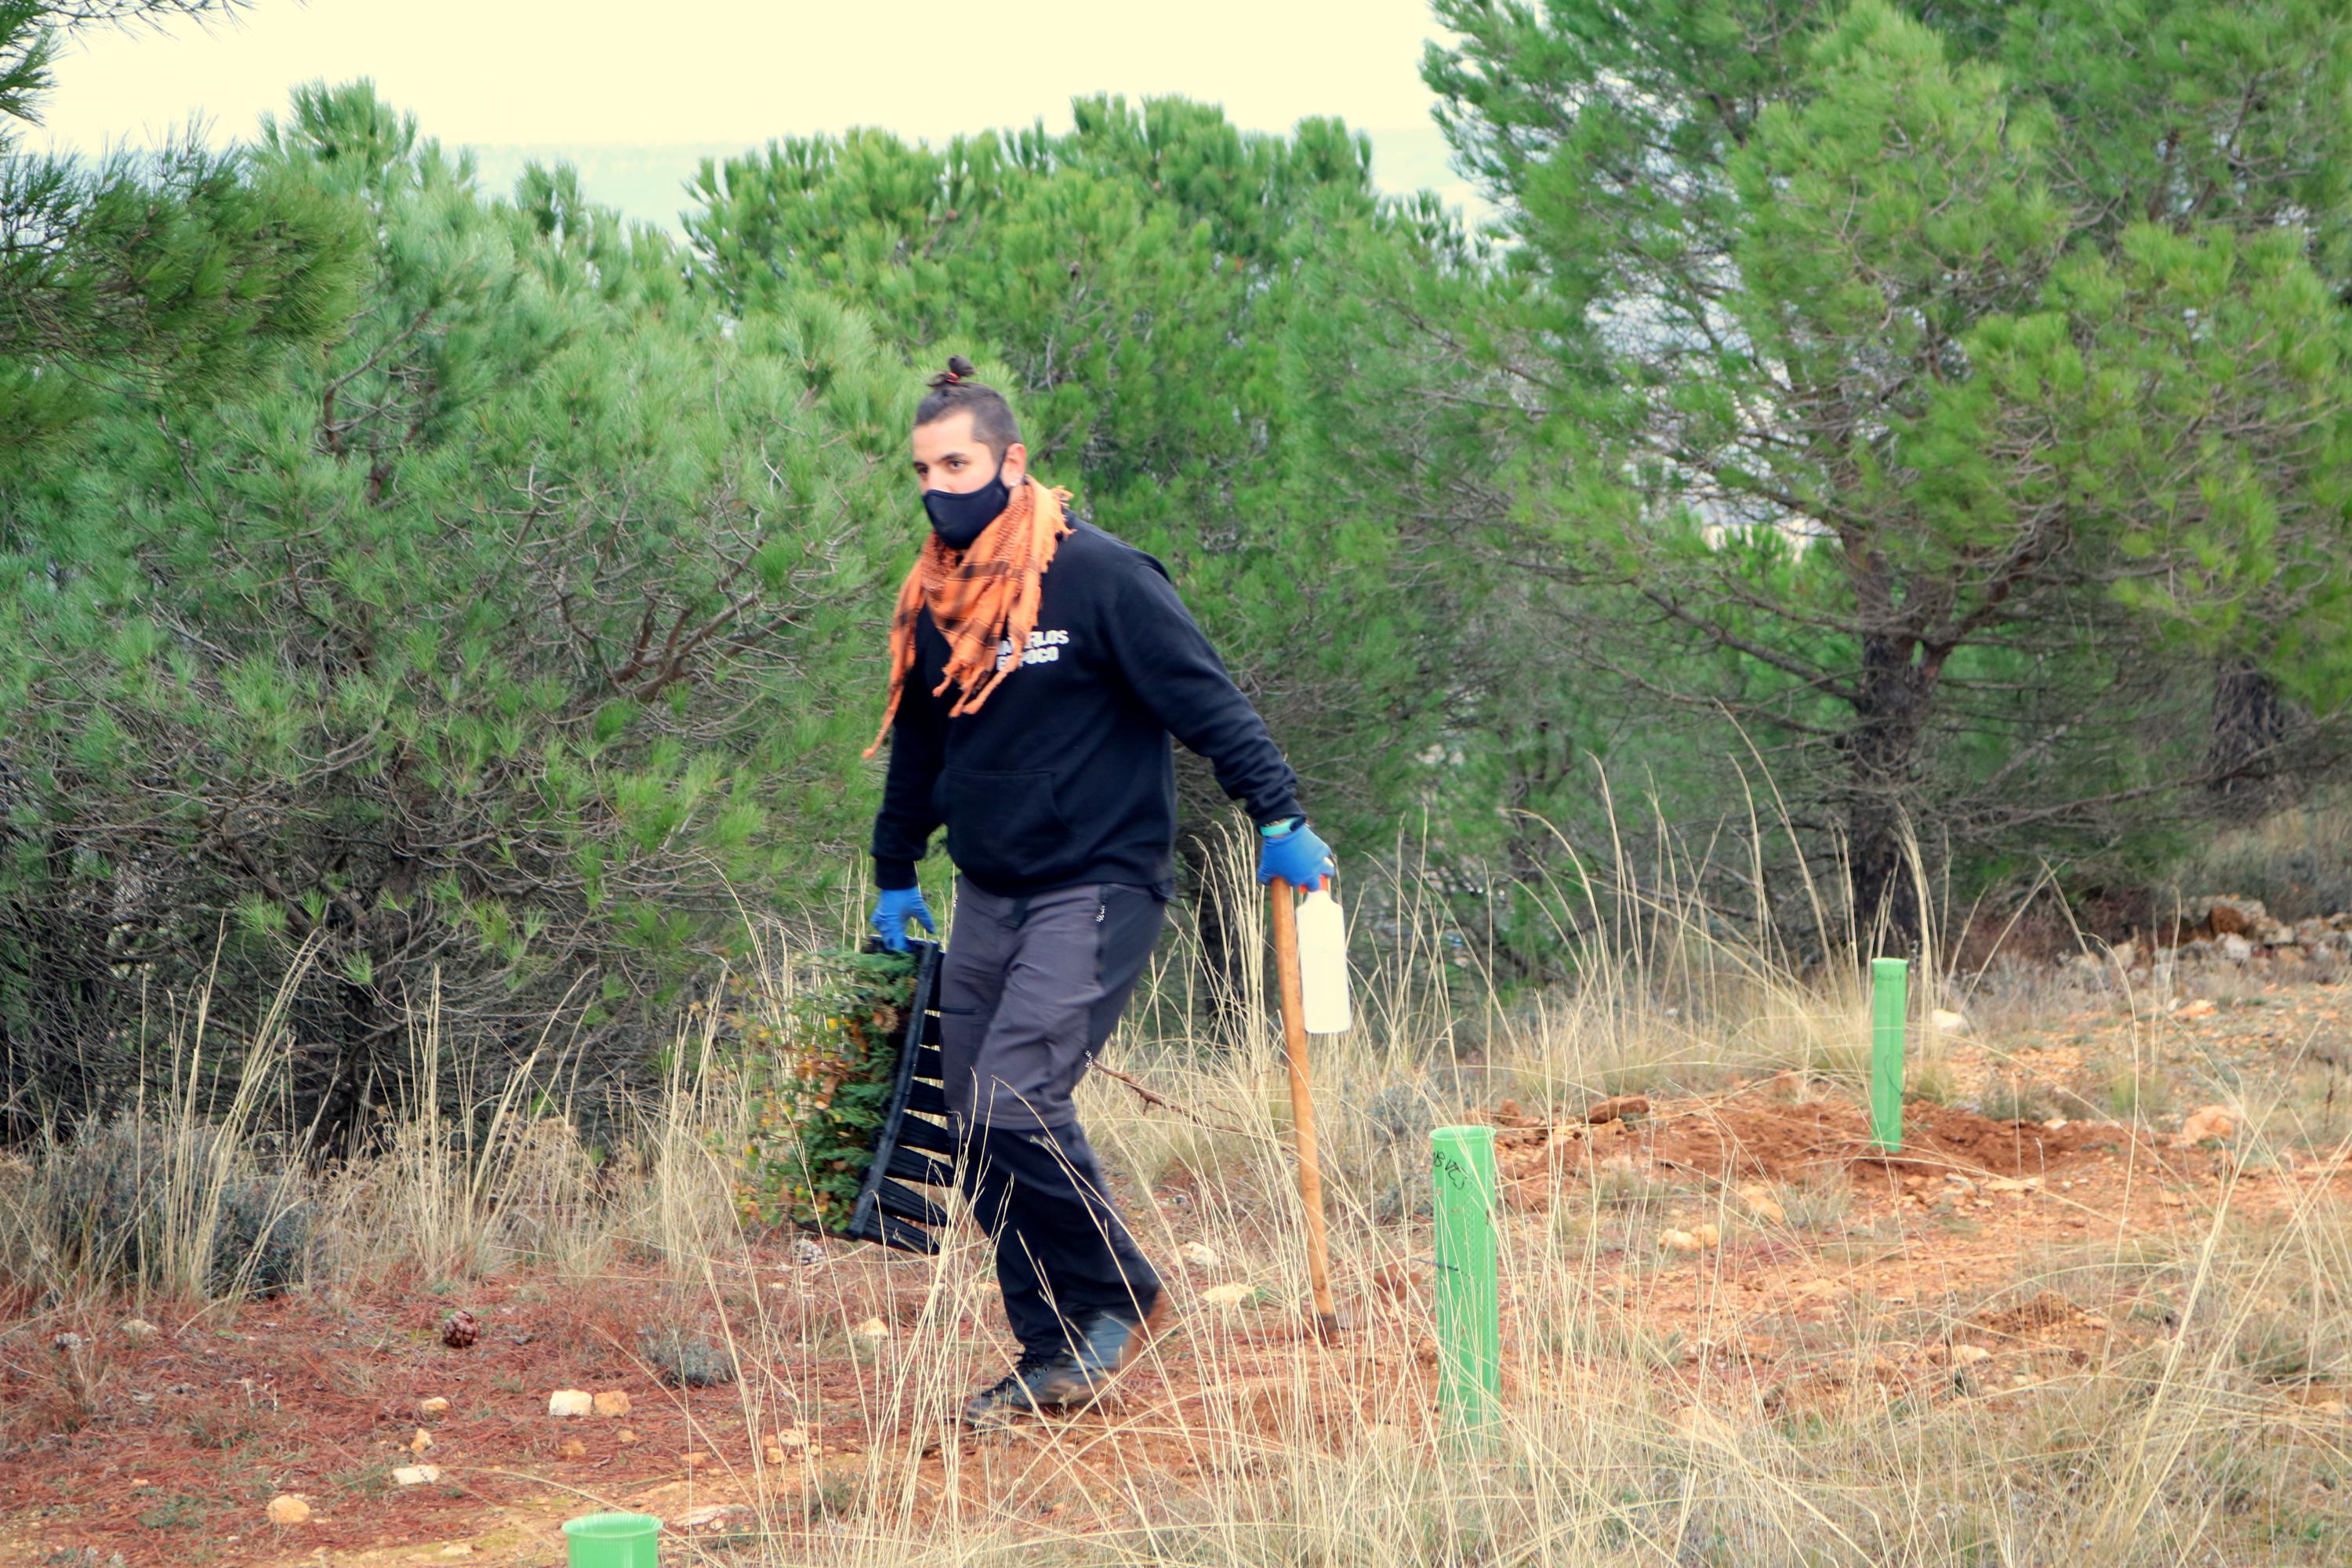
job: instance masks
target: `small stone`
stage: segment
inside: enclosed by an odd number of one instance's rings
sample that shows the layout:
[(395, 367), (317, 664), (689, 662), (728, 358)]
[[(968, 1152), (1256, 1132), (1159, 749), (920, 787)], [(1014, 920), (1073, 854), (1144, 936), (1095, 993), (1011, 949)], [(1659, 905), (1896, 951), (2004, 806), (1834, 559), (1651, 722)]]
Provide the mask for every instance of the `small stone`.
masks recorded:
[(119, 1331), (128, 1338), (143, 1339), (154, 1336), (158, 1331), (155, 1325), (143, 1319), (133, 1317), (123, 1320), (119, 1326)]
[(2040, 1190), (2042, 1180), (2039, 1177), (2014, 1178), (1995, 1176), (1989, 1179), (1984, 1184), (1984, 1190), (1990, 1193), (2021, 1195)]
[(879, 1341), (889, 1337), (892, 1330), (884, 1320), (877, 1316), (869, 1318), (857, 1325), (852, 1331), (858, 1337), (871, 1341)]
[(2205, 921), (2217, 936), (2225, 937), (2251, 931), (2269, 922), (2268, 911), (2262, 900), (2234, 896), (2213, 898), (2205, 912)]
[(633, 1446), (639, 1441), (638, 1435), (629, 1428), (620, 1428), (614, 1435), (614, 1441), (621, 1446)]
[(769, 1435), (767, 1441), (772, 1446), (787, 1449), (804, 1449), (810, 1445), (810, 1437), (805, 1426), (795, 1426)]
[(763, 1447), (762, 1459), (769, 1467), (781, 1467), (790, 1461), (785, 1450), (771, 1445)]
[(1949, 1361), (1953, 1365), (1968, 1365), (1979, 1363), (1990, 1360), (1992, 1352), (1984, 1347), (1969, 1344), (1960, 1344), (1950, 1347)]
[(271, 1523), (280, 1526), (292, 1526), (307, 1522), (310, 1520), (312, 1511), (309, 1503), (301, 1498), (291, 1494), (282, 1494), (272, 1499), (267, 1506), (267, 1515)]
[(395, 1484), (404, 1487), (428, 1484), (438, 1480), (441, 1473), (437, 1466), (430, 1463), (396, 1468), (393, 1472), (393, 1479)]
[(2234, 1119), (2227, 1109), (2219, 1105), (2207, 1105), (2190, 1113), (2173, 1141), (2177, 1148), (2190, 1148), (2209, 1140), (2227, 1141), (2233, 1135), (2235, 1128)]
[(2216, 1004), (2206, 998), (2196, 998), (2182, 1005), (2173, 1016), (2183, 1020), (2198, 1019), (2211, 1016), (2217, 1011)]
[(712, 1457), (708, 1451), (688, 1451), (682, 1456), (682, 1465), (690, 1471), (701, 1468), (709, 1465)]
[(688, 1510), (670, 1521), (673, 1527), (684, 1531), (711, 1528), (723, 1523), (740, 1510), (741, 1504), (715, 1503), (700, 1506)]
[(1604, 1099), (1589, 1107), (1583, 1116), (1588, 1124), (1598, 1125), (1635, 1117), (1646, 1116), (1651, 1109), (1649, 1100), (1643, 1095), (1623, 1095)]
[(630, 1415), (632, 1408), (631, 1396), (624, 1390), (610, 1390), (594, 1394), (593, 1404), (593, 1414), (599, 1417), (615, 1418)]
[(1202, 1293), (1202, 1300), (1211, 1305), (1228, 1308), (1236, 1308), (1250, 1300), (1255, 1295), (1255, 1287), (1244, 1282), (1231, 1282), (1207, 1287)]
[(434, 1446), (435, 1440), (428, 1431), (420, 1426), (415, 1430), (413, 1436), (406, 1445), (409, 1451), (415, 1454), (422, 1454)]
[(814, 1237), (803, 1236), (795, 1238), (791, 1250), (791, 1261), (797, 1266), (809, 1267), (824, 1261), (824, 1250), (821, 1242)]
[(81, 1350), (86, 1342), (82, 1335), (71, 1331), (62, 1331), (53, 1336), (50, 1342), (53, 1349), (63, 1354), (70, 1355)]
[(2243, 964), (2252, 956), (2253, 944), (2244, 936), (2231, 933), (2220, 936), (2217, 944), (2223, 957), (2231, 962)]
[(1784, 1206), (1763, 1187), (1751, 1185), (1738, 1188), (1738, 1196), (1750, 1215), (1767, 1224), (1778, 1226), (1786, 1222)]
[(1660, 1233), (1657, 1244), (1661, 1249), (1676, 1254), (1695, 1254), (1702, 1249), (1702, 1244), (1695, 1234), (1687, 1230), (1669, 1228)]
[(568, 1438), (560, 1444), (558, 1451), (561, 1457), (569, 1459), (575, 1459), (584, 1458), (587, 1452), (585, 1444), (578, 1438)]
[(1964, 1015), (1956, 1011), (1935, 1007), (1930, 1012), (1930, 1021), (1935, 1030), (1943, 1034), (1964, 1035), (1970, 1031), (1970, 1024)]
[(436, 1417), (447, 1415), (452, 1407), (450, 1400), (440, 1396), (434, 1396), (420, 1400), (418, 1407), (420, 1414), (426, 1417)]
[(1713, 1249), (1720, 1244), (1720, 1232), (1717, 1226), (1710, 1223), (1701, 1223), (1692, 1228), (1691, 1234), (1702, 1249)]
[(1186, 1244), (1181, 1250), (1180, 1256), (1188, 1266), (1202, 1269), (1213, 1269), (1221, 1265), (1222, 1255), (1218, 1248), (1202, 1242), (1196, 1241)]
[(1965, 1201), (1975, 1196), (1977, 1188), (1967, 1177), (1957, 1173), (1949, 1173), (1945, 1175), (1944, 1182), (1950, 1194), (1957, 1199)]
[(2189, 1201), (2185, 1195), (2179, 1193), (2167, 1190), (2158, 1192), (2158, 1201), (2160, 1205), (2170, 1207), (2179, 1207), (2185, 1206)]
[(585, 1390), (562, 1389), (553, 1392), (550, 1396), (548, 1408), (550, 1416), (563, 1418), (585, 1416), (593, 1412), (595, 1401), (593, 1395)]

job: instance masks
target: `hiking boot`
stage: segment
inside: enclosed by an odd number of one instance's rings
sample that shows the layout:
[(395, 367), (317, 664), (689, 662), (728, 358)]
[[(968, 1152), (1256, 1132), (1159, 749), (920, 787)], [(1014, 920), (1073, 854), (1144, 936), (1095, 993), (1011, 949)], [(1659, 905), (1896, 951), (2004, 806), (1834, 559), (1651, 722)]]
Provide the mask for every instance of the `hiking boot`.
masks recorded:
[(1023, 1415), (1066, 1410), (1090, 1404), (1097, 1392), (1096, 1384), (1066, 1350), (1044, 1356), (1024, 1352), (1008, 1375), (971, 1396), (963, 1407), (962, 1421), (975, 1428), (1001, 1426)]

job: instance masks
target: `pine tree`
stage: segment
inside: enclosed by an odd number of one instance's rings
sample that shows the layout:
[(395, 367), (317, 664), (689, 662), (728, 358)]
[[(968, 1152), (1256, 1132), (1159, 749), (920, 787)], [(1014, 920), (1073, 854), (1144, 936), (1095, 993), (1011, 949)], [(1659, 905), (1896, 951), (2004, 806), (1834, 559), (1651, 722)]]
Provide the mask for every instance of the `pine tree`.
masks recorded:
[[(1332, 468), (1360, 459), (1325, 442), (1300, 415), (1302, 359), (1289, 349), (1306, 268), (1374, 247), (1413, 223), (1445, 226), (1432, 210), (1381, 203), (1370, 188), (1368, 142), (1332, 121), (1306, 120), (1288, 137), (1240, 132), (1213, 107), (1176, 100), (1078, 99), (1068, 135), (981, 133), (928, 148), (876, 131), (785, 142), (701, 169), (688, 223), (698, 281), (748, 322), (815, 288), (863, 310), (916, 384), (953, 352), (967, 353), (1014, 402), (1037, 472), (1075, 490), (1081, 515), (1159, 557), (1301, 773), (1307, 806), (1336, 839), (1358, 847), (1388, 848), (1427, 771), (1414, 760), (1441, 732), (1466, 657), (1456, 556), (1407, 515), (1351, 505)], [(1198, 873), (1230, 814), (1207, 769), (1181, 763), (1181, 848)], [(1205, 944), (1225, 972), (1259, 961), (1211, 901), (1196, 904)], [(901, 561), (911, 555), (923, 527), (911, 485), (895, 503)]]
[[(1508, 210), (1516, 268), (1540, 286), (1482, 328), (1491, 350), (1456, 371), (1512, 412), (1488, 427), (1499, 505), (1464, 505), (1464, 517), (1555, 583), (1580, 655), (1640, 702), (1738, 719), (1714, 744), (1770, 763), (1820, 845), (1842, 841), (1860, 915), (1915, 934), (1923, 916), (1908, 847), (1955, 847), (1982, 874), (2011, 857), (2103, 856), (2179, 806), (2207, 769), (2194, 671), (2213, 657), (2251, 659), (2329, 717), (2343, 713), (2347, 392), (2343, 311), (2347, 201), (2341, 159), (2352, 23), (2336, 5), (1934, 5), (1917, 19), (1877, 0), (1827, 13), (1783, 0), (1722, 0), (1647, 13), (1638, 27), (1610, 5), (1439, 4), (1460, 45), (1433, 48), (1424, 68), (1461, 156)], [(2288, 763), (2322, 765), (2341, 726), (2316, 722)]]
[(853, 316), (823, 299), (788, 301), (730, 332), (688, 289), (673, 244), (586, 205), (568, 172), (533, 171), (513, 204), (485, 200), (469, 174), (365, 87), (306, 89), (241, 166), (250, 184), (364, 215), (366, 277), (348, 316), (323, 343), (288, 349), (232, 397), (202, 382), (100, 395), (77, 437), (77, 463), (14, 498), (17, 550), (0, 584), (0, 689), (16, 777), (14, 853), (0, 869), (0, 1016), (16, 1082), (42, 1081), (79, 1107), (101, 1106), (140, 1081), (139, 1009), (214, 980), (213, 1044), (226, 1072), (287, 976), (294, 1105), (329, 1138), (356, 1138), (407, 1074), (430, 1017), (489, 1091), (529, 1060), (585, 1109), (654, 1061), (688, 991), (744, 948), (747, 912), (783, 910), (863, 870), (854, 851), (870, 800), (857, 750), (879, 707), (868, 645), (892, 576), (878, 475), (894, 471), (913, 395)]

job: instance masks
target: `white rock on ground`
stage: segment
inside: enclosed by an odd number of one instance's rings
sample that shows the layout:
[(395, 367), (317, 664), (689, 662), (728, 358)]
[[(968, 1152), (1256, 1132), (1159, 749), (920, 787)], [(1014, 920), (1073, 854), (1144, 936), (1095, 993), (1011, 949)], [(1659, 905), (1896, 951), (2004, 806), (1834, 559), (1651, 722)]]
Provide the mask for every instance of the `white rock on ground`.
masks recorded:
[(311, 1517), (311, 1508), (302, 1498), (290, 1494), (282, 1494), (271, 1500), (267, 1508), (267, 1514), (271, 1523), (281, 1526), (292, 1526), (309, 1521)]
[(429, 1432), (422, 1427), (417, 1427), (406, 1446), (412, 1453), (422, 1454), (434, 1446), (434, 1439)]
[(852, 1331), (859, 1337), (873, 1341), (877, 1341), (887, 1338), (891, 1332), (889, 1325), (877, 1316), (870, 1318), (858, 1324)]
[(439, 1480), (441, 1472), (438, 1466), (431, 1464), (420, 1464), (412, 1466), (400, 1467), (393, 1471), (393, 1479), (395, 1484), (403, 1487), (427, 1484)]
[(1223, 1307), (1238, 1307), (1250, 1300), (1255, 1293), (1255, 1288), (1250, 1284), (1239, 1282), (1229, 1282), (1208, 1287), (1202, 1290), (1201, 1299), (1208, 1304)]
[(632, 1408), (631, 1396), (624, 1390), (610, 1390), (595, 1393), (593, 1403), (593, 1413), (599, 1417), (615, 1418), (630, 1415)]
[(451, 1409), (451, 1403), (446, 1397), (432, 1396), (420, 1400), (418, 1408), (421, 1415), (427, 1417), (434, 1417), (446, 1415)]
[(1195, 1241), (1185, 1244), (1180, 1252), (1181, 1258), (1190, 1267), (1204, 1269), (1211, 1269), (1220, 1266), (1223, 1255), (1217, 1248), (1203, 1242)]
[(135, 1317), (124, 1319), (119, 1326), (120, 1331), (127, 1337), (141, 1339), (151, 1337), (158, 1332), (156, 1326), (148, 1321)]
[(677, 1516), (669, 1521), (674, 1528), (688, 1531), (713, 1527), (726, 1522), (738, 1513), (746, 1511), (745, 1504), (714, 1503), (691, 1509)]
[(593, 1396), (586, 1391), (571, 1389), (561, 1389), (551, 1394), (549, 1401), (549, 1415), (556, 1417), (576, 1417), (589, 1415), (594, 1409)]
[(1962, 1035), (1969, 1032), (1970, 1025), (1965, 1016), (1958, 1012), (1941, 1008), (1931, 1009), (1930, 1021), (1938, 1033)]

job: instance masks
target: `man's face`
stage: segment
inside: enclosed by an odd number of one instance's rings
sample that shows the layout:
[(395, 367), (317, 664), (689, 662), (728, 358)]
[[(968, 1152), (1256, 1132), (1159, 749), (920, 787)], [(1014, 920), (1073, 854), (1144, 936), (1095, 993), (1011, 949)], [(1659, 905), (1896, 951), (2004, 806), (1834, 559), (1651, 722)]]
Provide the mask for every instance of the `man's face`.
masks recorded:
[[(998, 462), (989, 447), (974, 436), (972, 413), (964, 409), (930, 423), (916, 426), (912, 434), (912, 467), (919, 490), (937, 489), (950, 493), (964, 493), (981, 489), (1000, 471)], [(1006, 448), (1002, 466), (1003, 480), (1008, 487), (1017, 485), (1025, 471), (1025, 446), (1015, 441)]]

